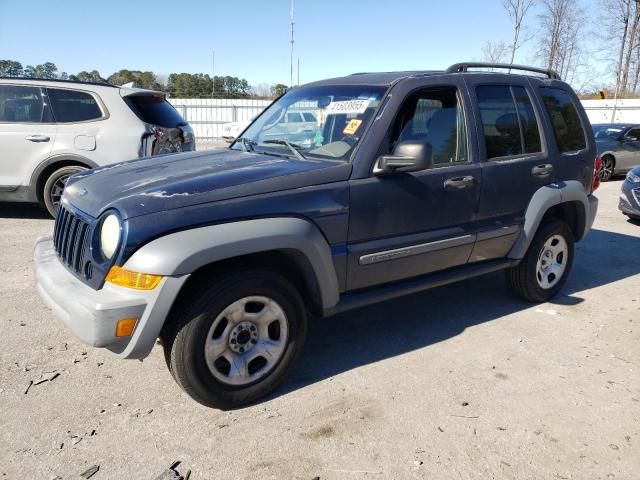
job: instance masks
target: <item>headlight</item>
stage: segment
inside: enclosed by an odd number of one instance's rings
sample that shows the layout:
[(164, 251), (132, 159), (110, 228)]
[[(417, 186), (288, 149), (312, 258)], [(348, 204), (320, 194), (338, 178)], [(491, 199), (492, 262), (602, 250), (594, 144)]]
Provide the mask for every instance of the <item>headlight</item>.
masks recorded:
[(119, 218), (114, 214), (109, 214), (102, 222), (100, 229), (100, 246), (103, 256), (107, 259), (111, 259), (117, 249), (120, 237), (120, 232), (121, 228)]
[(635, 174), (631, 171), (629, 171), (626, 178), (631, 182), (634, 183), (640, 183), (640, 176)]

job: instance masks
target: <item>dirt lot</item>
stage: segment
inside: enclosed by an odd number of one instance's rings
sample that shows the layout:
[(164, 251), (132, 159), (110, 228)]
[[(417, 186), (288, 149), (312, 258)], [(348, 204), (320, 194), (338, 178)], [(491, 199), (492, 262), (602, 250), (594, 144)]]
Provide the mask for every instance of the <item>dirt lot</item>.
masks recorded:
[[(144, 362), (115, 360), (103, 351), (86, 347), (75, 340), (44, 306), (35, 292), (30, 249), (37, 236), (52, 229), (52, 223), (38, 208), (0, 206), (0, 318), (3, 342), (0, 373), (0, 473), (2, 479), (73, 479), (94, 464), (101, 467), (93, 479), (153, 479), (176, 459), (194, 471), (191, 479), (412, 479), (476, 479), (499, 478), (536, 479), (640, 479), (640, 226), (630, 223), (616, 209), (619, 180), (600, 187), (601, 208), (590, 236), (577, 247), (576, 263), (567, 287), (552, 304), (532, 305), (515, 300), (499, 273), (335, 317), (314, 326), (301, 363), (283, 387), (269, 399), (249, 408), (227, 413), (204, 408), (189, 399), (171, 379), (158, 346)], [(55, 379), (27, 387), (52, 372), (60, 373)]]

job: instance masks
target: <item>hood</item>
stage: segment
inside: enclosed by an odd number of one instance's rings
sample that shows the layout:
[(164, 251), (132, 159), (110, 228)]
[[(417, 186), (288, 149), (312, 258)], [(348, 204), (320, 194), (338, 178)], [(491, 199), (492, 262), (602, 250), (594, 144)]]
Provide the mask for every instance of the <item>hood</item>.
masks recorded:
[(608, 150), (611, 150), (615, 148), (619, 143), (618, 141), (609, 139), (599, 139), (601, 140), (596, 139), (596, 145), (597, 153), (600, 154)]
[(80, 173), (70, 178), (64, 192), (64, 199), (77, 208), (94, 217), (111, 208), (116, 208), (124, 219), (137, 216), (199, 204), (277, 191), (349, 179), (351, 164), (312, 159), (304, 160), (223, 149), (203, 152), (193, 152), (152, 157), (115, 164)]

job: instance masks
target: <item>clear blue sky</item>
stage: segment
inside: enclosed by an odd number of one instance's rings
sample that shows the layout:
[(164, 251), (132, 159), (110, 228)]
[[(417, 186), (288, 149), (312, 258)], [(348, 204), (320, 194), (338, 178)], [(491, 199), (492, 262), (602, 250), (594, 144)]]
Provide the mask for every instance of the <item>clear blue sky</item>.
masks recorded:
[[(212, 52), (215, 48), (216, 75), (234, 75), (246, 78), (250, 84), (289, 82), (289, 0), (181, 1), (101, 0), (0, 0), (0, 59), (14, 59), (25, 65), (51, 61), (68, 73), (96, 69), (105, 77), (122, 68), (149, 70), (161, 75), (173, 72), (212, 73)], [(482, 59), (481, 47), (488, 40), (509, 42), (512, 28), (500, 0), (296, 0), (296, 28), (294, 58), (301, 58), (301, 83), (318, 79), (361, 71), (417, 69), (440, 69), (458, 61)], [(534, 42), (529, 42), (516, 57), (516, 62), (533, 63)], [(585, 5), (594, 7), (597, 0), (582, 0)], [(535, 11), (528, 21), (533, 24)]]

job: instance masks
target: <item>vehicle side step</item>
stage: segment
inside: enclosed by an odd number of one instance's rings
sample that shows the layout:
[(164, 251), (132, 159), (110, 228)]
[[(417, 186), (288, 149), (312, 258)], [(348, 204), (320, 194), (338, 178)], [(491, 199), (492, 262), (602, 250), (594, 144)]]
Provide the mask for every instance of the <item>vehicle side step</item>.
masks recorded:
[(511, 259), (500, 259), (498, 260), (490, 260), (475, 264), (467, 265), (453, 269), (423, 276), (404, 281), (372, 288), (347, 294), (341, 297), (340, 301), (332, 308), (324, 310), (324, 316), (330, 316), (350, 310), (433, 288), (489, 273), (516, 265), (520, 261)]

